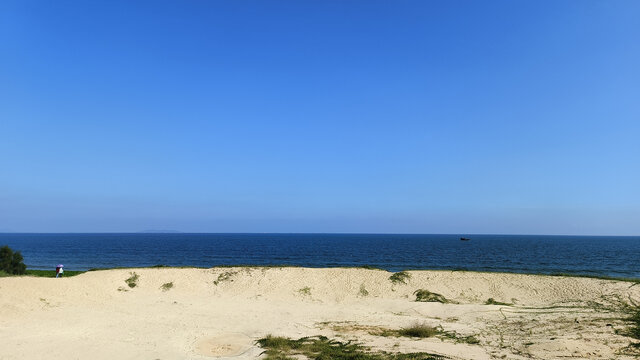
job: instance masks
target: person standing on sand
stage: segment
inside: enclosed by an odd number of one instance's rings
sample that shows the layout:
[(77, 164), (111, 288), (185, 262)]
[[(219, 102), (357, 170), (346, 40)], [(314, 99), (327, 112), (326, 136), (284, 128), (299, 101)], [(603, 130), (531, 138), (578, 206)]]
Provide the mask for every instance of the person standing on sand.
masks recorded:
[(62, 276), (64, 271), (63, 270), (63, 265), (58, 265), (56, 268), (56, 278), (59, 278), (57, 277)]

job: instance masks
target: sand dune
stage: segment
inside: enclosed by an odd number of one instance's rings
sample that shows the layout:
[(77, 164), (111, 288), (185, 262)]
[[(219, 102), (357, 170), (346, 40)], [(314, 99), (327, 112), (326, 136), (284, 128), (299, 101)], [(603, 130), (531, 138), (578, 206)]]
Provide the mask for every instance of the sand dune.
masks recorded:
[[(640, 287), (627, 282), (584, 278), (466, 272), (430, 271), (411, 271), (406, 284), (391, 282), (387, 271), (362, 269), (244, 268), (187, 269), (167, 268), (96, 271), (61, 279), (26, 277), (0, 278), (0, 359), (209, 359), (214, 358), (253, 359), (259, 357), (262, 349), (255, 345), (255, 340), (270, 334), (294, 337), (317, 335), (356, 340), (375, 349), (402, 352), (422, 351), (441, 354), (454, 359), (558, 359), (562, 358), (615, 359), (634, 358), (624, 352), (631, 339), (615, 334), (615, 330), (624, 328), (616, 308), (618, 301), (640, 301)], [(477, 345), (442, 338), (417, 339), (402, 337), (379, 336), (375, 330), (403, 328), (417, 323), (438, 326), (461, 337), (472, 335), (480, 341)], [(441, 294), (453, 303), (416, 302), (414, 291), (424, 289)], [(137, 286), (130, 288), (125, 282), (134, 273), (138, 275)], [(484, 305), (488, 298), (515, 305)]]

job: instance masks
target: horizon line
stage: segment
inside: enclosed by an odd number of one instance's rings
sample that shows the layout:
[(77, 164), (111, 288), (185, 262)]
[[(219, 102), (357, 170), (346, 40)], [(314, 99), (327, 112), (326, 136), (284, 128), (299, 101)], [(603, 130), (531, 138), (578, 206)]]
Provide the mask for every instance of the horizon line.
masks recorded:
[(485, 236), (489, 235), (500, 236), (560, 236), (607, 237), (640, 237), (640, 234), (632, 235), (589, 234), (541, 234), (525, 233), (521, 234), (513, 233), (466, 233), (462, 232), (458, 233), (409, 233), (387, 232), (204, 232), (172, 231), (147, 231), (114, 231), (92, 232), (65, 231), (57, 232), (40, 232), (18, 231), (0, 231), (0, 235), (7, 234), (145, 234), (149, 235), (170, 234), (174, 235), (179, 234), (187, 235), (192, 234), (218, 234), (222, 235), (226, 234), (267, 235), (450, 235)]

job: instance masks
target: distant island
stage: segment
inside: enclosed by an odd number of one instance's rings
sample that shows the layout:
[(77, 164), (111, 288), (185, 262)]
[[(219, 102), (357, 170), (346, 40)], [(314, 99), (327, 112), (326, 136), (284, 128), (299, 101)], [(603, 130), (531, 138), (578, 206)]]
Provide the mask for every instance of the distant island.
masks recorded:
[(144, 230), (139, 232), (142, 233), (182, 233), (182, 231), (174, 230), (166, 230), (158, 229), (160, 230), (153, 229), (149, 229), (151, 230)]

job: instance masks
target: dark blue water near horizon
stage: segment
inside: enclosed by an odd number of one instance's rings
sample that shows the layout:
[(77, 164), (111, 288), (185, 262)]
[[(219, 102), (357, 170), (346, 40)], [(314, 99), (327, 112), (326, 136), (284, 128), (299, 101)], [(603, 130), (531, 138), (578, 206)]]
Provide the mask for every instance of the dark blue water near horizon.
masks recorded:
[[(411, 269), (445, 269), (531, 273), (563, 273), (640, 278), (640, 236), (551, 236), (529, 235), (485, 235), (351, 234), (238, 234), (136, 233), (46, 234), (0, 233), (0, 244), (22, 252), (29, 269), (52, 269), (60, 262), (69, 270), (87, 270), (93, 268), (126, 267), (140, 267), (157, 265), (207, 267), (222, 265), (291, 265), (311, 267), (371, 266), (392, 271)], [(461, 236), (470, 237), (471, 241), (460, 241)]]

